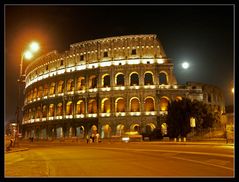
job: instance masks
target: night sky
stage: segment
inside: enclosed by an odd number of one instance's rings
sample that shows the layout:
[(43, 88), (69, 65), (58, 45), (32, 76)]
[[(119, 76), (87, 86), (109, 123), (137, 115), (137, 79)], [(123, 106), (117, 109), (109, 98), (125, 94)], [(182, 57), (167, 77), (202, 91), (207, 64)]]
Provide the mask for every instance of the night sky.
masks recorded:
[[(40, 41), (41, 49), (37, 56), (55, 50), (62, 52), (70, 49), (70, 44), (88, 40), (113, 36), (136, 34), (157, 34), (162, 44), (168, 58), (170, 58), (174, 64), (174, 72), (179, 84), (184, 84), (188, 81), (196, 81), (215, 85), (223, 90), (226, 100), (226, 105), (232, 104), (233, 98), (231, 91), (234, 82), (233, 37), (233, 6), (204, 5), (204, 6), (165, 6), (160, 5), (148, 6), (85, 6), (81, 5), (68, 6), (44, 5), (46, 6), (20, 5), (5, 5), (5, 12), (5, 80), (5, 121), (15, 120), (15, 116), (17, 95), (17, 80), (19, 73), (19, 66), (21, 53), (32, 40)], [(188, 70), (183, 70), (180, 64), (184, 61), (188, 61), (191, 65)], [(25, 60), (24, 65), (30, 64)]]

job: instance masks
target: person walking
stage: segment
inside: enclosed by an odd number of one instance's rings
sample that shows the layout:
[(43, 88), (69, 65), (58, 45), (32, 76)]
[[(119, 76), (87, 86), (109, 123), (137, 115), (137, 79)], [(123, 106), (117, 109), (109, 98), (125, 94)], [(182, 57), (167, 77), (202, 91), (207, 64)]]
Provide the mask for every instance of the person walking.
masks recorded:
[(100, 142), (99, 141), (99, 133), (97, 133), (96, 136), (96, 143)]
[(93, 135), (92, 133), (92, 141), (94, 144), (95, 137), (94, 133)]
[(86, 137), (87, 145), (89, 142), (89, 135), (87, 133)]

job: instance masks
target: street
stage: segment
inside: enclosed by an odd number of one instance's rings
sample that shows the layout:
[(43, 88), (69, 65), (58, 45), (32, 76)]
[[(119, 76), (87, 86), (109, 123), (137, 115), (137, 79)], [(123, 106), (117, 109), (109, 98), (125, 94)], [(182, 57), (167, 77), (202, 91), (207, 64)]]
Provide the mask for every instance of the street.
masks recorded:
[(188, 144), (172, 144), (152, 142), (136, 142), (134, 143), (94, 143), (88, 144), (84, 143), (64, 144), (24, 144), (30, 148), (26, 151), (14, 152), (5, 154), (5, 177), (92, 177), (142, 177), (195, 177), (199, 176), (220, 177), (234, 177), (234, 146), (223, 144), (218, 145)]

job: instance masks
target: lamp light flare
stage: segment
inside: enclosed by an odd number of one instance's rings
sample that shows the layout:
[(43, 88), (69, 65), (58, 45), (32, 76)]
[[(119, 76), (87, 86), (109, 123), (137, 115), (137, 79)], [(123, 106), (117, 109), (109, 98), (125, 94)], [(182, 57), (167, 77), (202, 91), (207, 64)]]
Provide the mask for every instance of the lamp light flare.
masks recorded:
[(182, 65), (183, 70), (184, 69), (188, 69), (189, 67), (189, 63), (187, 62), (183, 62)]
[(37, 52), (40, 48), (39, 44), (37, 42), (33, 42), (30, 44), (30, 48), (32, 52)]
[(233, 89), (232, 87), (231, 92), (234, 93), (234, 88)]
[(25, 53), (24, 51), (24, 57), (29, 60), (30, 59), (34, 56), (33, 55), (30, 51), (26, 51)]

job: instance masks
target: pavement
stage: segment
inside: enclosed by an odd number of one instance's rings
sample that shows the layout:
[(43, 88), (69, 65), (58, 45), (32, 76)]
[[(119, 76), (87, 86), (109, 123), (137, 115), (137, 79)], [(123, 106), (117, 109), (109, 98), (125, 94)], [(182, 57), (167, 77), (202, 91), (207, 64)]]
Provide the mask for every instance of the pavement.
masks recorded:
[(182, 142), (177, 144), (173, 142), (169, 145), (164, 142), (131, 142), (127, 143), (113, 142), (92, 143), (88, 144), (79, 142), (57, 143), (52, 143), (48, 142), (43, 145), (44, 141), (36, 141), (32, 142), (20, 143), (18, 147), (29, 147), (29, 151), (10, 153), (5, 155), (5, 177), (54, 177), (101, 177), (116, 176), (120, 177), (129, 176), (135, 176), (142, 177), (146, 176), (165, 177), (175, 177), (179, 176), (186, 177), (210, 176), (225, 177), (232, 177), (234, 174), (234, 149), (225, 144), (212, 146), (206, 145), (186, 145)]

